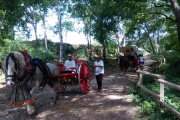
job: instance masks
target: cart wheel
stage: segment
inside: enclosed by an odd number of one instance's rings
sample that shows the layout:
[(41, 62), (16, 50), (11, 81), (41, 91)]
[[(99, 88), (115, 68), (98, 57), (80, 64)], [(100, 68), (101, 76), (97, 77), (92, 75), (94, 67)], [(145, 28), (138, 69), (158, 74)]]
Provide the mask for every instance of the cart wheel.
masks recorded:
[(58, 88), (58, 94), (64, 94), (62, 93), (66, 90), (66, 86), (61, 86), (59, 87)]
[(83, 93), (87, 94), (89, 92), (90, 88), (90, 87), (92, 76), (90, 73), (89, 67), (88, 67), (87, 63), (83, 62), (82, 62), (79, 68), (79, 72), (78, 76), (80, 85)]

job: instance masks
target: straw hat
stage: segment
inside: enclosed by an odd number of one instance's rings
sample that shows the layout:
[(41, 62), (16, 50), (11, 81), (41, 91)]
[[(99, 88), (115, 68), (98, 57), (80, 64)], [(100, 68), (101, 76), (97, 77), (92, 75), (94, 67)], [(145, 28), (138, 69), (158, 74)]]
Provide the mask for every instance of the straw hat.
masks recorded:
[(124, 53), (120, 52), (119, 56), (120, 54), (120, 56), (124, 56)]
[(72, 57), (72, 55), (70, 54), (68, 54), (68, 57)]
[(94, 58), (102, 58), (98, 55), (95, 55)]

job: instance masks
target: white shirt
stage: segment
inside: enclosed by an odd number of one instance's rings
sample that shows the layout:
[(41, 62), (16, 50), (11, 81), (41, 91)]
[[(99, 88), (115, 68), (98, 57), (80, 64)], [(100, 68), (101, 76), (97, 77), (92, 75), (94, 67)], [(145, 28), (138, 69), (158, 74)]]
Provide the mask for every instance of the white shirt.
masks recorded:
[(144, 62), (144, 57), (139, 57), (140, 61), (140, 62)]
[[(68, 61), (70, 60), (66, 60), (64, 66), (69, 67), (75, 67), (76, 65), (74, 60)], [(75, 69), (67, 69), (65, 70), (75, 71)]]
[(132, 51), (131, 54), (131, 56), (134, 56), (135, 52), (136, 51)]
[(95, 75), (104, 74), (104, 68), (104, 64), (102, 60), (98, 61), (100, 62), (95, 61), (94, 64), (94, 65), (99, 66), (103, 66), (102, 68), (98, 67), (95, 67)]

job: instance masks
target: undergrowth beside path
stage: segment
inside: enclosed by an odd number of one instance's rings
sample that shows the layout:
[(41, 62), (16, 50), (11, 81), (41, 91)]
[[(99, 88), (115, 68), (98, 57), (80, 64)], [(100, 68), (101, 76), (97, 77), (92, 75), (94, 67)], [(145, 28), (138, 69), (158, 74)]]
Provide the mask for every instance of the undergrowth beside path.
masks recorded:
[[(129, 89), (129, 90), (131, 94), (130, 95), (133, 99), (135, 101), (139, 104), (138, 107), (138, 111), (140, 118), (137, 119), (141, 120), (139, 119), (158, 120), (178, 120), (178, 118), (172, 113), (167, 109), (156, 101), (155, 97), (154, 97), (148, 93), (141, 89), (137, 88), (136, 83), (139, 81), (137, 80), (132, 88)], [(176, 55), (176, 59), (173, 60), (169, 58), (168, 57), (173, 55), (167, 55), (167, 58), (168, 60), (172, 60), (165, 65), (163, 65), (160, 69), (156, 71), (156, 74), (159, 74), (164, 76), (164, 80), (171, 82), (178, 85), (180, 84), (180, 60)], [(180, 96), (179, 91), (165, 85), (164, 88), (165, 93), (164, 102), (165, 102), (169, 105), (175, 109), (180, 112), (180, 99), (179, 101)], [(153, 77), (148, 76), (144, 75), (143, 78), (143, 86), (156, 93), (159, 94), (159, 83), (155, 82)]]

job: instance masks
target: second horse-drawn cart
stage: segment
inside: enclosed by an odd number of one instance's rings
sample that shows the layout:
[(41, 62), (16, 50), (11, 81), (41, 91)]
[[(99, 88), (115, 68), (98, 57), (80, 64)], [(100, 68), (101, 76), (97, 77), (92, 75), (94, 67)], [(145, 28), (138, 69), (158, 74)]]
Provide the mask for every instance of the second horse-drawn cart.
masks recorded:
[(68, 73), (61, 73), (64, 69), (64, 63), (62, 62), (55, 62), (57, 66), (59, 69), (60, 74), (55, 76), (50, 76), (51, 79), (58, 79), (59, 86), (58, 89), (58, 93), (61, 94), (65, 91), (67, 86), (76, 86), (80, 85), (82, 92), (86, 94), (89, 92), (90, 88), (90, 87), (92, 76), (90, 73), (90, 70), (88, 65), (88, 61), (82, 60), (75, 60), (77, 61), (76, 68), (76, 72)]
[[(123, 56), (125, 56), (128, 60), (130, 62), (128, 62), (131, 66), (136, 67), (136, 70), (140, 69), (139, 68), (139, 63), (138, 52), (140, 54), (141, 53), (142, 55), (141, 51), (136, 47), (138, 46), (126, 46), (124, 47), (120, 47), (119, 49), (122, 54), (123, 52)], [(131, 51), (131, 48), (134, 52), (135, 50), (135, 53), (133, 61), (130, 61), (129, 56), (126, 54), (127, 50)]]

